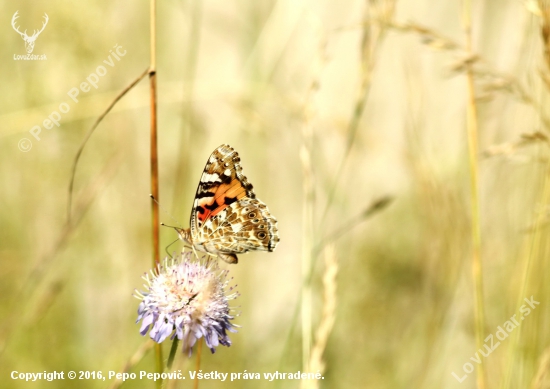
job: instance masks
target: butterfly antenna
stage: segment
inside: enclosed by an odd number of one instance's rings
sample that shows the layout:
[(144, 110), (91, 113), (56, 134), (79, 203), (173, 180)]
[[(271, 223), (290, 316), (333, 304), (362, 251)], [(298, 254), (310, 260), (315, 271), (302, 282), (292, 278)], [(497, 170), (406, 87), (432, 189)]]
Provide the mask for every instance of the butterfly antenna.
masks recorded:
[(164, 209), (154, 196), (151, 194), (150, 193), (150, 198), (157, 204), (162, 211), (174, 221), (176, 222), (176, 224), (180, 227), (176, 227), (168, 226), (163, 223), (160, 224), (163, 226), (165, 226), (173, 228), (182, 228), (178, 220), (173, 217), (166, 209)]
[(181, 227), (179, 227), (167, 225), (166, 224), (161, 222), (160, 225), (162, 226), (176, 229), (177, 228), (181, 229)]

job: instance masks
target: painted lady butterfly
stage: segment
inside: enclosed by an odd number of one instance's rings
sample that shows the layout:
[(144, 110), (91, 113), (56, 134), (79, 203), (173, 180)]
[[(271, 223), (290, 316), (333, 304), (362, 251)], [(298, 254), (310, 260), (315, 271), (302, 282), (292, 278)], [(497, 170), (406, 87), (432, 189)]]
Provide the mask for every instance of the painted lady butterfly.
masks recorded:
[(179, 237), (196, 250), (212, 254), (229, 263), (235, 264), (239, 261), (236, 255), (254, 250), (274, 251), (279, 241), (276, 219), (271, 215), (266, 205), (256, 197), (252, 186), (243, 174), (238, 154), (230, 145), (221, 145), (210, 156), (202, 174), (195, 197), (190, 220), (190, 229), (184, 229), (176, 228)]

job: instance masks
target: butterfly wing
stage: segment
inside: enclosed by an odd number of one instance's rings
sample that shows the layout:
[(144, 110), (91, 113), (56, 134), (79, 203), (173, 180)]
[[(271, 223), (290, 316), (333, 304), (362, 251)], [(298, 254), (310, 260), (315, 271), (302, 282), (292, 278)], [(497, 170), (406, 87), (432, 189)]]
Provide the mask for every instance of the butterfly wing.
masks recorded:
[[(206, 165), (197, 190), (190, 222), (191, 235), (194, 244), (202, 246), (206, 251), (218, 254), (229, 254), (242, 253), (252, 250), (260, 250), (273, 251), (279, 241), (275, 218), (269, 212), (266, 205), (255, 197), (252, 186), (243, 174), (239, 156), (235, 150), (229, 145), (221, 145), (211, 155)], [(236, 256), (231, 256), (231, 261), (221, 255), (222, 259), (232, 262), (236, 262)]]
[(276, 247), (279, 241), (276, 219), (271, 215), (266, 205), (258, 199), (244, 198), (232, 204), (221, 212), (218, 216), (214, 217), (206, 230), (208, 243), (218, 252), (233, 253), (243, 253), (254, 250), (273, 251)]

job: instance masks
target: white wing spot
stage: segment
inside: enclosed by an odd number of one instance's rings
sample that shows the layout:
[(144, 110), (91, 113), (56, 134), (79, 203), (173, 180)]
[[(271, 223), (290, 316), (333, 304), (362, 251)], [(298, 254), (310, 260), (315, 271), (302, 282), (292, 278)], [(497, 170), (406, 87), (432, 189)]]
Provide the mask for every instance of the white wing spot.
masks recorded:
[(224, 175), (229, 176), (231, 175), (231, 170), (229, 169), (227, 169), (224, 171)]
[(218, 182), (220, 181), (219, 176), (217, 173), (210, 174), (205, 172), (202, 177), (201, 181), (204, 182)]

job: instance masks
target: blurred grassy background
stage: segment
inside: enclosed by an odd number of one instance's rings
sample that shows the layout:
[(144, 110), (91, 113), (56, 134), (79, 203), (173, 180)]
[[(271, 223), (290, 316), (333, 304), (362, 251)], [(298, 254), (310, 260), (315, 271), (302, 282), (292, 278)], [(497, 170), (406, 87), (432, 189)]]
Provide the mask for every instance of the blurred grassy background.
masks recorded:
[[(242, 326), (229, 348), (219, 347), (215, 355), (203, 350), (202, 370), (228, 372), (302, 371), (300, 321), (293, 318), (301, 296), (303, 238), (311, 237), (311, 245), (327, 242), (336, 229), (349, 227), (334, 244), (338, 265), (335, 323), (323, 355), (326, 366), (321, 388), (476, 388), (474, 373), (460, 384), (451, 374), (464, 375), (462, 367), (476, 353), (471, 265), (471, 215), (465, 122), (467, 98), (465, 70), (473, 62), (479, 118), (481, 235), (486, 337), (519, 311), (518, 301), (531, 296), (541, 304), (484, 362), (488, 388), (549, 388), (547, 379), (550, 329), (548, 266), (548, 91), (550, 75), (544, 31), (548, 24), (548, 3), (527, 0), (473, 1), (473, 53), (465, 52), (460, 1), (231, 1), (166, 0), (158, 3), (158, 75), (160, 203), (186, 227), (198, 179), (210, 152), (224, 142), (239, 151), (245, 173), (279, 222), (281, 242), (274, 254), (254, 253), (241, 257), (239, 266), (229, 266), (242, 297), (233, 302), (242, 313), (234, 322)], [(1, 23), (2, 92), (0, 96), (0, 234), (1, 346), (0, 381), (3, 387), (26, 388), (32, 384), (9, 379), (10, 371), (33, 372), (60, 370), (118, 371), (143, 341), (135, 321), (138, 301), (131, 297), (151, 263), (148, 82), (144, 80), (127, 94), (99, 126), (82, 155), (75, 182), (75, 225), (66, 227), (67, 188), (76, 151), (91, 124), (119, 92), (149, 66), (149, 5), (147, 1), (0, 1)], [(13, 54), (24, 54), (24, 42), (9, 24), (18, 9), (20, 30), (38, 28), (46, 12), (50, 21), (37, 40), (33, 54), (47, 54), (45, 61), (15, 61)], [(88, 94), (81, 91), (77, 105), (66, 94), (104, 63), (116, 43), (127, 52)], [(321, 254), (313, 271), (312, 308), (313, 332), (321, 319), (324, 265)], [(201, 382), (200, 388), (298, 388), (297, 383), (259, 381)], [(42, 129), (40, 142), (27, 132), (65, 102), (71, 107), (58, 128)], [(348, 222), (385, 194), (395, 198), (391, 205), (355, 228)], [(300, 152), (305, 141), (311, 157), (311, 171), (304, 175)], [(74, 387), (73, 381), (39, 382), (31, 387)], [(154, 370), (152, 352), (132, 370)], [(304, 200), (304, 179), (312, 179), (314, 197)], [(105, 381), (78, 381), (81, 388), (104, 388)], [(161, 246), (166, 247), (177, 235), (163, 228)], [(17, 148), (22, 137), (32, 141), (32, 149), (25, 153)], [(195, 361), (181, 358), (179, 367), (190, 371)], [(304, 207), (312, 212), (312, 229), (302, 217)], [(126, 383), (127, 388), (153, 387), (138, 381)], [(323, 218), (333, 184), (338, 186)], [(355, 119), (358, 127), (354, 137), (349, 134)], [(171, 217), (161, 213), (161, 220), (172, 225)]]

